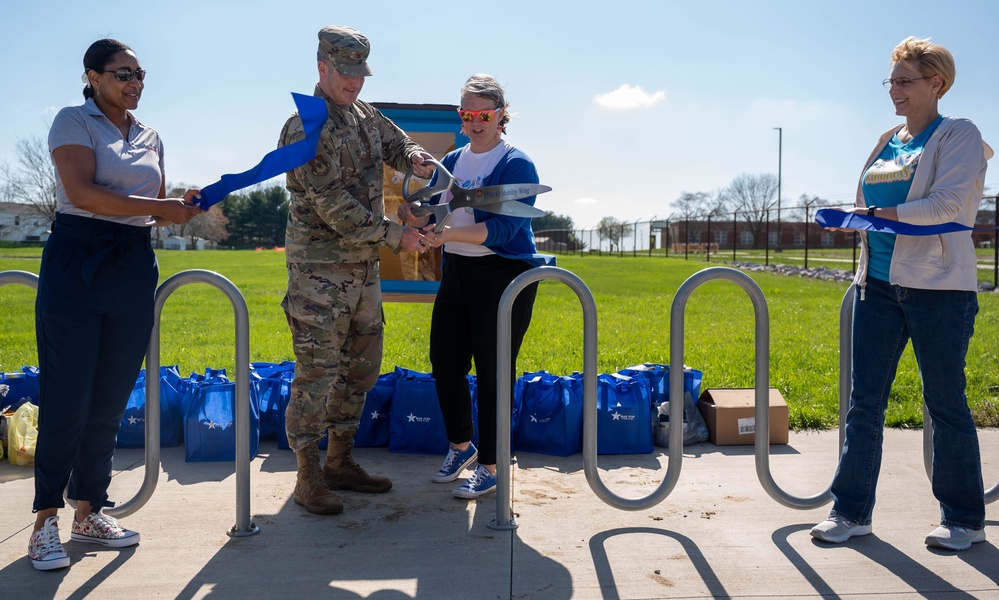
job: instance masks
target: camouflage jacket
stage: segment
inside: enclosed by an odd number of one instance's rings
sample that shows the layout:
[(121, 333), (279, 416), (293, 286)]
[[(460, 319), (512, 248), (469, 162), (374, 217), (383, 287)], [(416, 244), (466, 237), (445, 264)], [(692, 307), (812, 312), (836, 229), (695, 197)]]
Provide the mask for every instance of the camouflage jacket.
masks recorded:
[[(286, 232), (286, 260), (290, 263), (333, 263), (378, 261), (380, 243), (398, 252), (404, 226), (386, 219), (383, 196), (383, 171), (386, 163), (403, 172), (410, 168), (411, 155), (423, 150), (397, 126), (372, 106), (359, 100), (349, 106), (338, 106), (317, 86), (314, 94), (326, 100), (329, 116), (320, 137), (316, 159), (286, 174), (291, 201)], [(286, 123), (280, 136), (279, 147), (304, 139), (303, 125), (297, 112)]]

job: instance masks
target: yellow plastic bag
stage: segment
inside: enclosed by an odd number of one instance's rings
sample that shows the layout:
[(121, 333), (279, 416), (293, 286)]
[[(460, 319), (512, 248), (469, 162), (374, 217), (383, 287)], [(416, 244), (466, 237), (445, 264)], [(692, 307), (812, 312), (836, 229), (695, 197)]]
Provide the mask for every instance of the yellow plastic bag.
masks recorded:
[(38, 407), (27, 401), (16, 410), (10, 420), (8, 432), (8, 455), (10, 464), (22, 466), (30, 466), (34, 464), (34, 459), (37, 437)]

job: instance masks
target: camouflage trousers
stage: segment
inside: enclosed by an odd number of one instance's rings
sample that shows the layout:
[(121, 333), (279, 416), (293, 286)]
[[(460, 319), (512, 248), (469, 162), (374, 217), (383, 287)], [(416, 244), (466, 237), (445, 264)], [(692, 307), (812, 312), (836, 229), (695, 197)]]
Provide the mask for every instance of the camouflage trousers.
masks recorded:
[(293, 263), (288, 265), (288, 290), (282, 303), (292, 335), (296, 364), (290, 399), (286, 412), (286, 430), (290, 448), (297, 451), (323, 438), (327, 428), (339, 435), (356, 431), (367, 393), (376, 384), (381, 364), (384, 325), (378, 262), (340, 264), (318, 263)]

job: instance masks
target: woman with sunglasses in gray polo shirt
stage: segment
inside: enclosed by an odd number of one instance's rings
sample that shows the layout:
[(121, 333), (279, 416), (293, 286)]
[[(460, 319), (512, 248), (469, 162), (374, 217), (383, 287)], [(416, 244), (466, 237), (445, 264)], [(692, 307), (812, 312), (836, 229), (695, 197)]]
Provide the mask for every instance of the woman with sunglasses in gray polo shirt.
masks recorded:
[(59, 537), (57, 511), (64, 506), (63, 489), (76, 503), (71, 540), (119, 548), (137, 544), (140, 534), (121, 527), (113, 517), (103, 514), (102, 509), (113, 505), (108, 498), (113, 453), (121, 418), (143, 361), (153, 323), (153, 305), (159, 270), (150, 240), (150, 225), (186, 222), (203, 211), (192, 205), (198, 190), (188, 190), (182, 198), (166, 198), (163, 146), (157, 133), (133, 117), (144, 87), (145, 74), (133, 50), (119, 41), (104, 38), (92, 44), (84, 56), (84, 105), (61, 109), (49, 132), (49, 147), (56, 169), (57, 195), (56, 219), (43, 251), (36, 303), (36, 330), (40, 372), (39, 429), (35, 459), (35, 527), (29, 543), (29, 556), (35, 569), (48, 570), (70, 566)]

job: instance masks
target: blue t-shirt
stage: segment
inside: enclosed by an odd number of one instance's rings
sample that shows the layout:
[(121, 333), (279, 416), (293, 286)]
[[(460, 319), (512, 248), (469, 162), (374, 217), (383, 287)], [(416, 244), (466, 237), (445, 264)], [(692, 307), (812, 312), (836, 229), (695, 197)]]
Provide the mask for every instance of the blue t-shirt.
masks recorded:
[[(867, 206), (876, 206), (880, 208), (892, 207), (904, 203), (908, 195), (924, 146), (944, 118), (940, 114), (927, 128), (908, 142), (902, 143), (895, 134), (872, 165), (868, 168), (863, 177), (862, 189)], [(868, 232), (867, 236), (869, 251), (868, 275), (880, 280), (889, 281), (889, 272), (896, 237), (895, 233)]]

